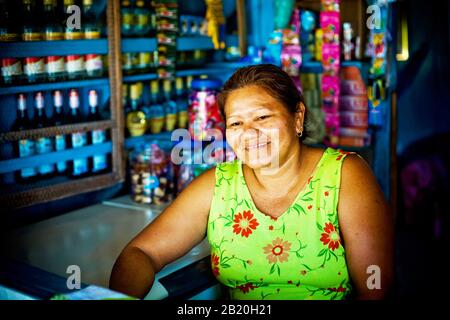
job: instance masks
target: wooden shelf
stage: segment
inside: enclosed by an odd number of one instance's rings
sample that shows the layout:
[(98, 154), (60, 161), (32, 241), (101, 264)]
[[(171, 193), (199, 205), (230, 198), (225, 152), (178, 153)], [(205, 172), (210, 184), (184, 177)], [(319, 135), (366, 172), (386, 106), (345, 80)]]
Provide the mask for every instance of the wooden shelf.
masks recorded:
[[(156, 38), (146, 37), (148, 38), (123, 38), (121, 42), (121, 52), (149, 52), (157, 50), (157, 42)], [(177, 51), (207, 50), (213, 50), (214, 46), (212, 41), (210, 37), (204, 36), (199, 36), (195, 37), (177, 37)], [(238, 46), (238, 36), (232, 35), (228, 35), (226, 38), (226, 46)]]
[(13, 131), (4, 133), (0, 133), (0, 144), (2, 143), (20, 140), (23, 139), (34, 139), (40, 137), (49, 137), (54, 136), (60, 134), (66, 134), (79, 131), (91, 131), (95, 129), (111, 129), (116, 124), (111, 120), (102, 120), (104, 121), (89, 122), (51, 127), (21, 131)]
[(33, 167), (40, 163), (50, 164), (54, 164), (59, 162), (63, 162), (77, 158), (88, 158), (97, 155), (107, 154), (112, 152), (112, 142), (106, 142), (106, 143), (91, 145), (74, 149), (68, 149), (61, 151), (56, 151), (44, 154), (40, 154), (31, 156), (7, 160), (0, 161), (0, 174), (17, 171), (23, 169)]

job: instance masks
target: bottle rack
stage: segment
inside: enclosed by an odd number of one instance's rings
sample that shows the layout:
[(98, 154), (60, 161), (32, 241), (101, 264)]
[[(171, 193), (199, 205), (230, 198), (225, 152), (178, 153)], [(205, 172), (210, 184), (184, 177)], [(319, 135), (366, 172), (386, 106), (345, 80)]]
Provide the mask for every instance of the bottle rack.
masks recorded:
[[(0, 174), (8, 174), (12, 176), (15, 171), (34, 166), (38, 163), (53, 163), (72, 160), (76, 157), (87, 157), (99, 154), (110, 154), (111, 164), (107, 172), (74, 179), (63, 176), (57, 176), (28, 183), (2, 183), (0, 190), (0, 205), (4, 208), (19, 208), (63, 198), (78, 194), (99, 190), (116, 184), (124, 180), (125, 165), (123, 159), (123, 118), (121, 106), (120, 86), (122, 81), (121, 67), (117, 63), (120, 59), (120, 31), (119, 0), (108, 0), (106, 5), (107, 29), (107, 38), (91, 40), (70, 40), (0, 43), (0, 58), (11, 57), (22, 57), (35, 56), (37, 52), (40, 56), (97, 54), (108, 55), (108, 76), (98, 78), (56, 82), (17, 85), (0, 87), (0, 108), (2, 133), (0, 133)], [(102, 92), (102, 98), (103, 105), (109, 105), (109, 118), (104, 120), (72, 124), (21, 131), (9, 131), (5, 132), (5, 128), (10, 128), (11, 120), (15, 115), (16, 104), (15, 100), (17, 92), (28, 94), (38, 91), (48, 91), (69, 89), (73, 88), (85, 92), (89, 89), (94, 89)], [(24, 157), (11, 156), (12, 144), (23, 138), (33, 139), (71, 133), (81, 131), (86, 132), (99, 129), (108, 130), (110, 139), (103, 143), (81, 147), (76, 150), (69, 149)]]
[[(170, 142), (171, 132), (163, 132), (159, 134), (148, 134), (138, 137), (125, 138), (125, 122), (122, 104), (122, 83), (153, 80), (158, 78), (155, 72), (122, 76), (121, 54), (126, 52), (157, 51), (156, 37), (122, 38), (121, 31), (120, 0), (106, 0), (106, 38), (86, 40), (39, 41), (0, 43), (0, 59), (8, 57), (22, 58), (32, 56), (51, 56), (80, 55), (91, 54), (108, 55), (108, 74), (103, 77), (55, 82), (0, 86), (0, 149), (0, 175), (13, 175), (13, 172), (41, 163), (53, 163), (72, 160), (76, 157), (87, 157), (101, 153), (111, 153), (111, 166), (109, 172), (75, 179), (59, 176), (28, 183), (9, 183), (0, 185), (0, 205), (4, 208), (17, 209), (106, 188), (124, 181), (126, 164), (125, 151), (148, 139), (155, 139)], [(38, 91), (68, 90), (72, 88), (87, 91), (88, 89), (103, 90), (103, 103), (109, 102), (109, 119), (98, 121), (73, 124), (22, 131), (9, 131), (16, 111), (16, 98), (18, 93), (32, 94)], [(74, 152), (70, 149), (25, 157), (11, 156), (12, 144), (23, 138), (33, 139), (81, 131), (87, 132), (97, 129), (108, 130), (110, 138), (105, 143), (81, 147)], [(231, 74), (239, 66), (232, 63), (207, 64), (195, 69), (180, 70), (175, 73), (177, 77), (195, 76), (204, 74), (215, 75)], [(177, 38), (177, 50), (182, 51), (215, 49), (211, 40), (208, 36), (185, 36)], [(235, 35), (227, 35), (225, 44), (235, 46), (239, 45), (239, 37)]]

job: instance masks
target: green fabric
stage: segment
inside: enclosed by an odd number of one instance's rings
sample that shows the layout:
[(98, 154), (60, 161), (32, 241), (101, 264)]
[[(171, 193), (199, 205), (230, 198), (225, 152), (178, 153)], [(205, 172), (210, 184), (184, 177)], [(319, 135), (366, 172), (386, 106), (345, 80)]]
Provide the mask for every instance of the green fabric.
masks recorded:
[(207, 235), (211, 248), (211, 264), (213, 272), (217, 279), (230, 289), (230, 299), (344, 299), (352, 291), (345, 256), (345, 252), (340, 239), (337, 210), (342, 163), (347, 153), (329, 147), (324, 152), (305, 188), (299, 192), (294, 202), (281, 216), (275, 219), (259, 211), (253, 202), (242, 172), (242, 162), (238, 160), (217, 165), (215, 172), (216, 181), (213, 199), (208, 222)]

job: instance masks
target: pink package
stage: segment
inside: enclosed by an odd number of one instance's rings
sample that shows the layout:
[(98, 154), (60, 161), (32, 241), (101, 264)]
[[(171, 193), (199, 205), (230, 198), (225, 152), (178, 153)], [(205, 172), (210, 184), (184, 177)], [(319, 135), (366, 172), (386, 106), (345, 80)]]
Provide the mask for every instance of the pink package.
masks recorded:
[(337, 112), (339, 105), (339, 97), (340, 93), (339, 80), (337, 77), (327, 76), (325, 74), (322, 78), (322, 96), (324, 111), (329, 112)]
[(340, 24), (340, 17), (339, 12), (323, 12), (323, 10), (320, 14), (320, 25), (323, 32), (323, 44), (334, 44), (339, 46)]
[(287, 45), (289, 46), (284, 46), (282, 49), (281, 57), (282, 69), (292, 77), (295, 76), (299, 76), (300, 68), (302, 60), (301, 51), (301, 47), (296, 45)]
[(366, 95), (341, 95), (339, 99), (339, 110), (342, 111), (358, 111), (367, 112), (368, 110), (368, 99)]
[(337, 76), (339, 72), (340, 62), (340, 49), (338, 45), (324, 44), (322, 48), (322, 64), (324, 69), (324, 73), (328, 75), (330, 75)]
[(344, 112), (340, 112), (340, 125), (344, 127), (352, 127), (367, 128), (368, 126), (368, 113), (366, 112), (358, 112), (342, 111)]

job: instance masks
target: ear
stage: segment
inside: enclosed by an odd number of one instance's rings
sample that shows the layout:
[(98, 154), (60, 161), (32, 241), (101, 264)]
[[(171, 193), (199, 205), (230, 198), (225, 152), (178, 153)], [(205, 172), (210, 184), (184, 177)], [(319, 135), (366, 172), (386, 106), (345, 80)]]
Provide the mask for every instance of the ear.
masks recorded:
[(300, 102), (297, 107), (297, 110), (295, 114), (295, 128), (297, 133), (302, 132), (304, 129), (304, 122), (305, 110), (305, 105), (301, 102)]

